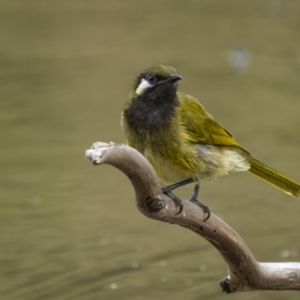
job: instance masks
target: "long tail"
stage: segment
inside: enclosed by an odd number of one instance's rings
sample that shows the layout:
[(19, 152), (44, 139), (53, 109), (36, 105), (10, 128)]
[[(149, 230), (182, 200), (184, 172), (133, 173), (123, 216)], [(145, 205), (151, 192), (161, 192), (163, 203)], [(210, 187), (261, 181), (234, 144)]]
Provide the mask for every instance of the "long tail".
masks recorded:
[(300, 197), (300, 183), (298, 183), (288, 178), (282, 174), (269, 167), (257, 160), (250, 156), (245, 156), (246, 160), (250, 163), (251, 167), (248, 171), (263, 179), (277, 188), (290, 195), (293, 195), (297, 197)]

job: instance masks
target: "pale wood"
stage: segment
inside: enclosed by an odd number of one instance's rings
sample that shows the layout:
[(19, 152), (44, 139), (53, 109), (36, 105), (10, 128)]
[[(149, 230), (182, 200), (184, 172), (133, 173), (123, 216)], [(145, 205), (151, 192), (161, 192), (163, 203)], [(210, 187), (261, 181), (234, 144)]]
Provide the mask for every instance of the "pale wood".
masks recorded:
[(86, 158), (94, 165), (109, 164), (117, 168), (125, 174), (130, 179), (135, 191), (137, 208), (147, 217), (161, 221), (179, 225), (187, 228), (195, 232), (212, 244), (220, 253), (224, 259), (228, 267), (228, 276), (221, 281), (222, 290), (229, 293), (258, 290), (300, 290), (300, 262), (282, 263), (258, 263), (244, 241), (233, 229), (213, 213), (207, 222), (203, 222), (205, 216), (200, 208), (188, 201), (183, 201), (183, 212), (176, 216), (177, 209), (172, 200), (167, 196), (161, 193), (161, 188), (154, 170), (147, 160), (138, 152), (134, 149), (124, 144), (107, 143), (97, 142), (90, 149), (86, 151)]

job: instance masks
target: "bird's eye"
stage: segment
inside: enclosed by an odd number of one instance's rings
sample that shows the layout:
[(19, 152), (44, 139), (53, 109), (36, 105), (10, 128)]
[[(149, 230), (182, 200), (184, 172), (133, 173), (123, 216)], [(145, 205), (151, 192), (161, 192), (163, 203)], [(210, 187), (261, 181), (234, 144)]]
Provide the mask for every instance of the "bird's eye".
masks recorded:
[(152, 74), (148, 74), (147, 79), (148, 82), (152, 85), (156, 84), (156, 77)]

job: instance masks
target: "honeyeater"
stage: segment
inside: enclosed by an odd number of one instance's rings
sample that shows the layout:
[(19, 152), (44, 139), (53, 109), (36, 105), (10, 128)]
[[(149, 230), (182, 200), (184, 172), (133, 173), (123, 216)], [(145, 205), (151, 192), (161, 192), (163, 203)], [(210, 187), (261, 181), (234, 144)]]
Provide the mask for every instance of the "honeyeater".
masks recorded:
[[(196, 98), (182, 92), (177, 91), (178, 83), (182, 78), (173, 67), (165, 65), (155, 65), (139, 74), (135, 79), (133, 86), (123, 110), (121, 118), (121, 125), (125, 133), (127, 144), (134, 148), (144, 155), (154, 168), (158, 176), (168, 186), (162, 189), (167, 194), (180, 206), (179, 212), (183, 209), (179, 198), (172, 194), (172, 190), (177, 187), (192, 182), (213, 181), (219, 177), (232, 172), (248, 171), (266, 181), (289, 195), (300, 197), (300, 184), (292, 180), (252, 157), (249, 152), (234, 139), (230, 132), (215, 121)], [(208, 208), (196, 200), (199, 185), (196, 185), (195, 191), (191, 200), (203, 208), (209, 214)]]

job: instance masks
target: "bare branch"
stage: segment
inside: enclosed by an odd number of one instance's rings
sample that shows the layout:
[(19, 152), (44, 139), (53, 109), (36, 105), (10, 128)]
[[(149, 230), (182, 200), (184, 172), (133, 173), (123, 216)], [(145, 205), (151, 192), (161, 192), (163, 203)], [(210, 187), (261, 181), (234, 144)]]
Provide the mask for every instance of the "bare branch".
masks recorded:
[(147, 217), (165, 222), (174, 223), (187, 228), (197, 233), (211, 243), (220, 253), (224, 259), (228, 267), (228, 276), (220, 282), (223, 291), (230, 293), (255, 290), (300, 290), (300, 262), (288, 263), (258, 263), (244, 241), (233, 229), (219, 218), (213, 214), (207, 222), (203, 222), (205, 216), (201, 209), (194, 204), (188, 201), (183, 201), (183, 212), (176, 216), (177, 209), (172, 200), (167, 196), (161, 193), (160, 185), (154, 170), (147, 160), (138, 152), (134, 149), (128, 146), (121, 144), (96, 142), (90, 149), (86, 151), (86, 157), (93, 165), (106, 164), (110, 164), (122, 171), (130, 180), (135, 190), (136, 198), (136, 203), (140, 211)]

